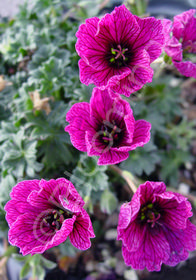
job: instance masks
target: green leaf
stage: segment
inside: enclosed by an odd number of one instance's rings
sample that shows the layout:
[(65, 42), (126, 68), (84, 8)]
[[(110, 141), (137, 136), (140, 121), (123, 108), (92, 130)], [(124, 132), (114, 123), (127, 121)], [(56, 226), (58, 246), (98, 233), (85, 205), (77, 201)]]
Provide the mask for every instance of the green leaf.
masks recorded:
[(15, 178), (11, 174), (7, 174), (6, 176), (1, 178), (0, 185), (0, 201), (1, 205), (2, 203), (4, 204), (10, 199), (10, 195), (9, 194), (13, 187), (15, 186), (16, 182)]
[(57, 264), (53, 262), (48, 260), (42, 256), (41, 257), (41, 264), (45, 267), (49, 269), (52, 269), (56, 267), (57, 265)]
[(189, 148), (191, 144), (192, 140), (196, 138), (196, 133), (195, 128), (196, 122), (194, 121), (189, 121), (184, 118), (183, 118), (180, 123), (176, 124), (172, 124), (168, 125), (168, 127), (167, 132), (171, 139), (171, 140), (177, 148), (184, 150), (182, 151), (187, 151)]
[(30, 258), (28, 257), (30, 256), (25, 256), (15, 253), (14, 254), (13, 252), (12, 257), (18, 261), (24, 262), (25, 261)]
[(193, 159), (190, 154), (189, 151), (185, 151), (178, 149), (177, 150), (175, 146), (167, 151), (160, 151), (159, 153), (161, 157), (161, 164), (160, 179), (171, 185), (175, 187), (177, 187), (179, 182), (179, 168), (182, 164), (190, 161)]
[(36, 277), (40, 280), (44, 280), (45, 276), (45, 270), (41, 265), (37, 265), (35, 268), (34, 272), (34, 276), (38, 276)]
[(11, 246), (12, 245), (8, 246), (8, 247), (3, 255), (3, 257), (10, 257), (14, 255), (14, 253), (18, 252), (17, 251), (17, 247)]
[(41, 170), (43, 166), (39, 163), (36, 160), (36, 155), (37, 151), (36, 149), (37, 141), (26, 138), (25, 135), (24, 129), (21, 128), (13, 138), (13, 139), (8, 140), (2, 145), (1, 149), (6, 152), (2, 155), (2, 171), (6, 170), (17, 178), (21, 178), (25, 176), (26, 174), (30, 177), (34, 177), (36, 172)]
[(135, 150), (130, 152), (130, 154), (129, 158), (121, 163), (120, 166), (121, 168), (129, 171), (134, 174), (140, 176), (144, 173), (143, 172), (149, 175), (155, 170), (156, 166), (160, 161), (160, 157), (157, 150), (156, 146), (152, 144), (152, 142), (147, 143), (144, 147), (140, 147)]
[(60, 251), (63, 256), (67, 256), (74, 257), (79, 250), (71, 244), (70, 240), (68, 238), (65, 242), (60, 244), (59, 247)]
[(41, 260), (41, 255), (40, 254), (36, 254), (32, 256), (29, 255), (29, 263), (31, 267), (35, 267), (35, 268), (40, 264)]
[(107, 189), (102, 193), (101, 198), (100, 204), (101, 210), (101, 211), (105, 213), (110, 214), (117, 208), (117, 199), (113, 193)]
[[(7, 223), (5, 219), (5, 212), (3, 206), (2, 204), (1, 206), (1, 200), (0, 203), (0, 225), (1, 233), (5, 235), (5, 238), (7, 238), (7, 233), (9, 228)], [(4, 196), (2, 200), (3, 201), (5, 201), (6, 200)]]
[(87, 196), (91, 197), (91, 195), (92, 191), (97, 192), (99, 192), (104, 190), (109, 187), (108, 186), (108, 177), (105, 172), (106, 170), (106, 166), (101, 166), (97, 165), (97, 158), (93, 157), (89, 157), (85, 154), (81, 154), (80, 159), (78, 163), (78, 166), (74, 169), (70, 178), (70, 179), (77, 188), (79, 192), (83, 197)]
[(21, 280), (26, 276), (27, 276), (31, 269), (31, 267), (29, 263), (30, 262), (26, 262), (22, 268), (20, 272), (20, 278)]
[(0, 136), (0, 142), (4, 142), (2, 141), (13, 139), (15, 136), (16, 131), (17, 133), (17, 129), (14, 125), (13, 122), (6, 122), (2, 121), (1, 123)]

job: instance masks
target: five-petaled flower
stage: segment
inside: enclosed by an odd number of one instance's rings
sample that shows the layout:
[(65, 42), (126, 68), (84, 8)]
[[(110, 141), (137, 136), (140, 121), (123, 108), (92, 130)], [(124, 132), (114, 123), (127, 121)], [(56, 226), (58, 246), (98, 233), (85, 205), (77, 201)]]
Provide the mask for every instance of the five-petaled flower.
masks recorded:
[(81, 25), (76, 35), (78, 39), (76, 45), (76, 50), (81, 58), (79, 62), (80, 74), (80, 78), (81, 82), (87, 85), (93, 83), (101, 89), (110, 88), (119, 93), (128, 96), (132, 93), (142, 88), (144, 84), (152, 81), (153, 73), (150, 63), (160, 56), (165, 40), (164, 35), (162, 31), (163, 27), (161, 21), (152, 17), (142, 19), (134, 15), (123, 5), (116, 8), (111, 14), (107, 14), (101, 19), (94, 17), (86, 20), (85, 24)]
[(73, 105), (66, 115), (66, 119), (70, 124), (66, 126), (65, 131), (68, 131), (70, 135), (72, 144), (80, 151), (87, 152), (88, 156), (99, 156), (98, 165), (115, 164), (127, 159), (129, 155), (128, 151), (136, 149), (136, 147), (142, 146), (150, 140), (150, 132), (151, 124), (144, 120), (135, 121), (132, 111), (128, 102), (124, 100), (118, 95), (106, 90), (102, 91), (97, 88), (94, 88), (90, 102), (90, 104), (86, 102), (77, 103)]
[(122, 240), (122, 252), (126, 264), (131, 266), (135, 269), (144, 269), (145, 267), (150, 271), (160, 271), (162, 263), (173, 266), (188, 258), (188, 251), (196, 250), (196, 226), (191, 223), (188, 218), (192, 216), (191, 205), (183, 195), (169, 191), (166, 193), (166, 185), (162, 182), (151, 182), (147, 181), (147, 182), (139, 186), (131, 201), (122, 205), (120, 211), (118, 227), (118, 240)]
[[(166, 33), (166, 39), (167, 37), (165, 48), (165, 52), (172, 58), (172, 62), (182, 75), (189, 77), (193, 77), (196, 78), (196, 19), (195, 15), (196, 13), (196, 9), (192, 9), (174, 17), (173, 26), (171, 20), (163, 20), (164, 25), (164, 29)], [(170, 39), (170, 33), (172, 33), (172, 37)]]
[(73, 245), (79, 249), (84, 250), (88, 249), (91, 245), (90, 238), (95, 237), (90, 218), (86, 211), (83, 208), (84, 202), (76, 190), (71, 182), (63, 178), (60, 178), (56, 180), (52, 179), (48, 181), (44, 180), (29, 180), (18, 183), (12, 190), (11, 195), (11, 200), (5, 205), (6, 214), (6, 218), (10, 228), (8, 236), (9, 238), (9, 242), (14, 246), (18, 246), (23, 255), (41, 253), (50, 248), (56, 246), (65, 241), (68, 237)]

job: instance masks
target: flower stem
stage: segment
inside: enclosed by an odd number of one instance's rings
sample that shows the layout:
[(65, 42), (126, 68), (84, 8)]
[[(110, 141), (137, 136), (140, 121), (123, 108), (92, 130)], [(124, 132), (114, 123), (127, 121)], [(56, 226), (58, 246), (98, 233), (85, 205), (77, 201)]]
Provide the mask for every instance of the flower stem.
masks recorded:
[(120, 168), (115, 165), (111, 165), (109, 166), (111, 170), (112, 170), (118, 174), (126, 181), (128, 185), (130, 190), (134, 193), (137, 191), (137, 187), (135, 185), (134, 180), (135, 182), (134, 178), (135, 179), (133, 175), (130, 172), (121, 170)]

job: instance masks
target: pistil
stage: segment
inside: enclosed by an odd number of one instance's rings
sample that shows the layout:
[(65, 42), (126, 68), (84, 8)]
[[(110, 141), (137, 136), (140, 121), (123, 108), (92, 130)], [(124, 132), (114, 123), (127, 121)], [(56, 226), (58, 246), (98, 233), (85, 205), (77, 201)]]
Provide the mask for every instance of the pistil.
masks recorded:
[(121, 45), (117, 45), (117, 48), (119, 49), (111, 48), (111, 51), (112, 55), (115, 55), (115, 57), (112, 57), (110, 60), (110, 62), (114, 62), (114, 61), (122, 58), (125, 62), (127, 59), (125, 56), (125, 52), (128, 51), (128, 48), (124, 48), (122, 49)]
[(72, 213), (66, 211), (60, 210), (53, 210), (51, 211), (50, 211), (44, 216), (43, 221), (45, 225), (45, 226), (49, 227), (54, 230), (59, 230), (61, 228), (62, 224), (65, 219), (70, 218), (72, 217)]
[(151, 224), (152, 229), (156, 224), (158, 220), (159, 220), (161, 216), (160, 214), (156, 209), (152, 203), (147, 204), (146, 206), (142, 207), (140, 215), (140, 219), (142, 222), (146, 222), (150, 224)]
[(103, 131), (102, 138), (102, 140), (106, 143), (110, 142), (114, 142), (114, 141), (119, 139), (119, 135), (121, 131), (121, 129), (117, 127), (115, 123), (113, 121), (113, 125), (112, 123), (108, 121), (104, 121), (103, 123), (104, 123), (101, 130)]

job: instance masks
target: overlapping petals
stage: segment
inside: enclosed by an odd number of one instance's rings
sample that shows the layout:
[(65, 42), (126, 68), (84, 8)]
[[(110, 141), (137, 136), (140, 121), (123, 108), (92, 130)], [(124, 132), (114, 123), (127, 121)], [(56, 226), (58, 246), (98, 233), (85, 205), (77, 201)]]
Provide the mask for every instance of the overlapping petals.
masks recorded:
[(135, 269), (144, 269), (145, 267), (150, 271), (160, 271), (162, 263), (172, 266), (174, 266), (183, 260), (187, 259), (189, 251), (196, 250), (196, 226), (191, 223), (188, 218), (192, 216), (191, 205), (184, 196), (177, 193), (170, 192), (166, 192), (166, 186), (161, 182), (147, 182), (139, 186), (131, 201), (122, 205), (120, 211), (118, 227), (118, 240), (122, 240), (122, 253), (126, 264), (131, 266)]
[(76, 190), (71, 182), (63, 178), (58, 178), (60, 179), (47, 181), (43, 180), (31, 180), (18, 183), (13, 189), (10, 195), (12, 199), (5, 205), (6, 214), (6, 218), (10, 228), (8, 236), (11, 244), (20, 248), (20, 251), (23, 255), (41, 253), (50, 248), (58, 245), (63, 242), (69, 237), (72, 244), (79, 249), (84, 250), (88, 249), (91, 245), (90, 238), (95, 237), (90, 218), (86, 211), (83, 208), (84, 202)]
[(87, 85), (93, 83), (102, 90), (108, 88), (110, 88), (119, 93), (127, 96), (143, 87), (144, 84), (152, 81), (153, 71), (150, 66), (150, 63), (156, 59), (161, 53), (165, 40), (164, 35), (162, 31), (163, 27), (160, 20), (158, 20), (152, 17), (142, 19), (130, 13), (124, 5), (116, 8), (111, 14), (107, 14), (101, 19), (96, 17), (87, 19), (85, 23), (80, 26), (76, 36), (78, 39), (76, 45), (76, 50), (81, 58), (79, 62), (80, 74), (80, 78), (81, 82)]
[[(172, 62), (182, 75), (189, 77), (193, 77), (196, 78), (196, 20), (195, 16), (196, 12), (195, 8), (185, 12), (181, 14), (174, 17), (173, 25), (170, 20), (163, 20), (164, 26), (164, 30), (167, 38), (165, 48), (165, 52), (172, 58)], [(173, 36), (170, 38), (170, 34)]]
[(98, 165), (115, 164), (120, 162), (128, 158), (129, 154), (128, 152), (144, 145), (150, 140), (150, 132), (151, 124), (144, 120), (135, 121), (129, 103), (121, 99), (118, 95), (106, 90), (102, 91), (97, 88), (94, 88), (90, 102), (91, 103), (83, 102), (74, 104), (67, 114), (66, 119), (70, 124), (66, 126), (65, 131), (69, 132), (72, 144), (79, 150), (85, 152), (90, 156), (99, 156)]

